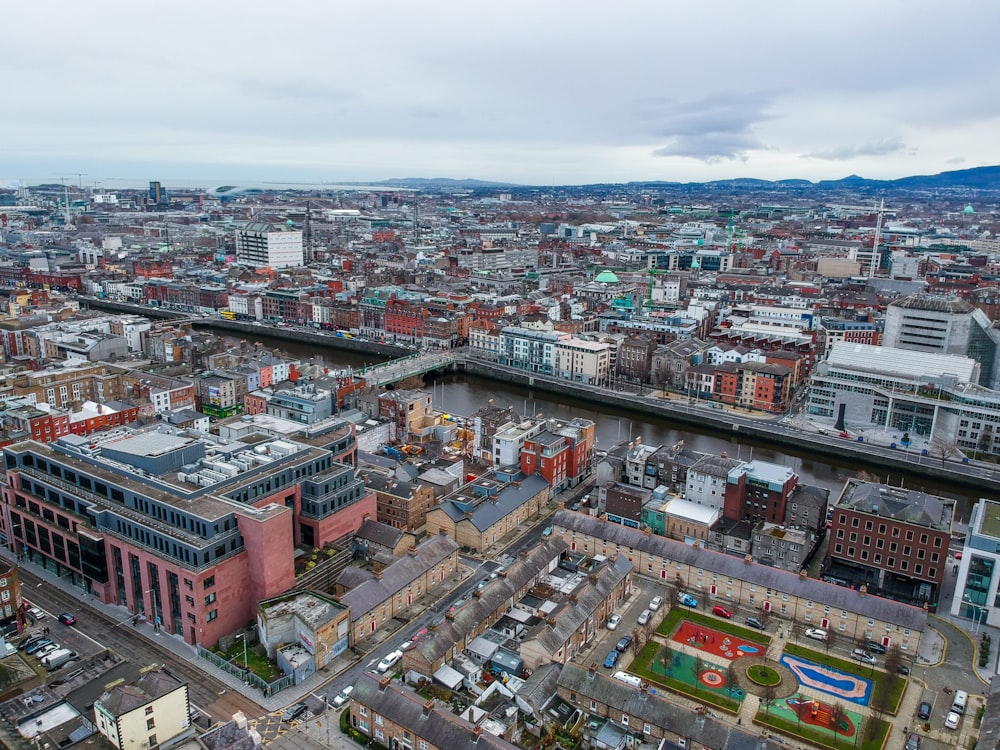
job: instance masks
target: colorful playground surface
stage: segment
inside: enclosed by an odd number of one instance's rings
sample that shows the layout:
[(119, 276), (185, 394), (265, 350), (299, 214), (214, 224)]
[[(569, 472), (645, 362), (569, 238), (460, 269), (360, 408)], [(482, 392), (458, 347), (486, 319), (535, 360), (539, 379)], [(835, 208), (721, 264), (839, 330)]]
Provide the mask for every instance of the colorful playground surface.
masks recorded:
[(678, 628), (671, 638), (675, 642), (697, 648), (721, 659), (729, 660), (748, 655), (765, 655), (766, 647), (760, 644), (745, 640), (737, 636), (719, 631), (707, 626), (693, 623), (687, 620), (682, 620)]
[(852, 740), (856, 739), (862, 720), (861, 715), (833, 704), (822, 702), (801, 695), (774, 702), (768, 711), (770, 715), (814, 729), (823, 730), (837, 736)]
[(701, 691), (707, 690), (740, 701), (744, 696), (743, 690), (734, 685), (731, 692), (727, 675), (728, 667), (719, 665), (703, 659), (696, 681), (694, 670), (696, 657), (673, 649), (659, 649), (650, 664), (650, 670), (655, 674), (661, 674)]
[(869, 704), (873, 685), (872, 681), (861, 677), (796, 656), (784, 654), (779, 661), (792, 671), (802, 686), (828, 694), (842, 700), (865, 706)]

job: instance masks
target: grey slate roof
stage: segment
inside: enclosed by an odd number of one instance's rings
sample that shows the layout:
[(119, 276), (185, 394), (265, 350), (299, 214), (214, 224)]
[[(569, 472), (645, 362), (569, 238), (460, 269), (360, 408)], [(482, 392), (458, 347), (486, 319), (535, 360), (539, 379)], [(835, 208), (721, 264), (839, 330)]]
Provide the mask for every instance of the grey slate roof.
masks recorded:
[(610, 543), (628, 547), (726, 577), (730, 577), (780, 592), (787, 593), (836, 609), (852, 611), (859, 615), (880, 620), (921, 632), (926, 629), (928, 615), (923, 609), (872, 595), (862, 595), (857, 591), (810, 578), (801, 579), (797, 574), (752, 562), (748, 564), (744, 559), (656, 535), (647, 535), (641, 531), (579, 513), (561, 510), (552, 517), (553, 526), (607, 540)]
[(463, 718), (454, 714), (448, 705), (441, 706), (435, 702), (433, 708), (425, 714), (425, 700), (413, 691), (392, 682), (383, 688), (375, 675), (365, 673), (359, 679), (351, 696), (351, 702), (365, 706), (432, 745), (447, 750), (518, 750), (517, 746), (484, 731), (477, 741), (474, 734), (475, 725)]
[(438, 534), (417, 546), (415, 555), (408, 554), (383, 570), (381, 579), (375, 578), (361, 584), (341, 597), (341, 603), (350, 607), (352, 621), (362, 616), (457, 550), (459, 546), (452, 538), (442, 534)]
[(561, 666), (552, 662), (540, 666), (532, 672), (517, 691), (516, 695), (533, 709), (536, 713), (540, 713), (545, 704), (555, 695)]
[(923, 526), (942, 531), (950, 531), (954, 508), (954, 501), (947, 502), (938, 497), (918, 491), (855, 480), (850, 480), (835, 508), (846, 508), (865, 513), (873, 513), (877, 507), (877, 515), (899, 521)]
[(398, 544), (403, 535), (403, 531), (383, 523), (375, 521), (371, 519), (366, 519), (361, 525), (355, 535), (358, 538), (392, 549)]
[(471, 510), (472, 514), (471, 523), (481, 531), (486, 530), (524, 504), (532, 497), (543, 491), (548, 485), (544, 477), (536, 474), (528, 476), (516, 483), (511, 483), (500, 492), (495, 501), (491, 498), (477, 498), (467, 497), (446, 499), (438, 505), (451, 519), (457, 522), (465, 518), (465, 513)]
[(554, 536), (531, 548), (526, 557), (517, 559), (506, 568), (505, 575), (491, 581), (477, 594), (461, 605), (452, 613), (453, 619), (446, 619), (437, 625), (437, 630), (420, 639), (415, 647), (427, 661), (433, 663), (448, 653), (461, 638), (476, 629), (491, 616), (502, 608), (506, 610), (513, 603), (515, 595), (538, 576), (551, 562), (570, 547), (563, 539)]
[(533, 639), (550, 655), (554, 654), (565, 645), (584, 622), (592, 617), (600, 604), (622, 580), (626, 578), (634, 567), (625, 555), (619, 555), (598, 571), (596, 580), (593, 584), (588, 580), (583, 586), (583, 590), (576, 589), (577, 600), (574, 604), (567, 600), (568, 606), (551, 614), (556, 623), (550, 626), (547, 621), (540, 624), (536, 632), (527, 634), (522, 644)]
[(692, 709), (672, 703), (658, 694), (656, 688), (651, 688), (645, 693), (617, 680), (570, 663), (563, 666), (558, 681), (559, 687), (576, 694), (578, 705), (587, 706), (590, 700), (609, 705), (612, 719), (622, 713), (681, 737), (686, 737), (701, 745), (711, 748), (758, 748), (759, 732), (750, 733), (712, 718), (700, 715)]
[(736, 459), (721, 456), (711, 455), (706, 455), (701, 458), (688, 469), (689, 473), (700, 473), (721, 478), (728, 478), (729, 472), (733, 469), (739, 467), (743, 462)]

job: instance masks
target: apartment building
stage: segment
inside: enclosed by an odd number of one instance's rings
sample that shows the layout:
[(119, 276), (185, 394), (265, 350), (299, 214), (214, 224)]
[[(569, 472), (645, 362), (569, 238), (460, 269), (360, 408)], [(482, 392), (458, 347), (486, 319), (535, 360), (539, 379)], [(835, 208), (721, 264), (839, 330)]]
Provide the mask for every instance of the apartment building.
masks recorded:
[(981, 498), (973, 508), (961, 561), (957, 563), (957, 581), (951, 611), (952, 615), (969, 619), (974, 625), (985, 624), (997, 627), (1000, 623), (1000, 502)]
[(747, 361), (743, 363), (723, 363), (716, 366), (714, 374), (715, 381), (713, 387), (714, 399), (723, 403), (749, 409), (757, 409), (773, 413), (784, 412), (788, 407), (792, 389), (791, 370), (783, 365)]
[(540, 474), (549, 484), (553, 495), (565, 489), (577, 486), (591, 473), (595, 446), (595, 423), (591, 420), (576, 418), (565, 425), (550, 419), (547, 424), (548, 429), (524, 440), (520, 457), (520, 468), (525, 475)]
[(236, 232), (236, 248), (238, 262), (257, 268), (266, 267), (278, 269), (303, 265), (303, 236), (301, 231), (295, 231), (282, 225), (263, 222), (249, 222), (246, 226)]
[(46, 445), (31, 440), (4, 448), (3, 532), (25, 556), (104, 602), (118, 604), (192, 643), (210, 645), (254, 618), (256, 602), (282, 593), (295, 584), (295, 545), (318, 547), (351, 533), (376, 512), (375, 494), (368, 492), (351, 467), (336, 463), (331, 452), (286, 440), (253, 435), (243, 441), (221, 441), (199, 433), (190, 434), (162, 425), (142, 430), (121, 429), (86, 437), (69, 435)]
[(866, 585), (869, 592), (920, 606), (925, 603), (935, 610), (946, 568), (956, 501), (912, 490), (852, 479), (847, 482), (832, 508), (829, 546), (824, 575), (854, 585)]
[(926, 609), (869, 594), (865, 588), (855, 590), (753, 562), (752, 557), (741, 558), (673, 540), (570, 511), (560, 510), (552, 519), (554, 534), (567, 543), (571, 552), (587, 556), (624, 554), (633, 564), (636, 573), (662, 582), (666, 588), (688, 591), (708, 610), (714, 605), (740, 606), (800, 623), (806, 626), (835, 630), (848, 639), (878, 640), (887, 646), (896, 644), (906, 653), (916, 653), (929, 616)]

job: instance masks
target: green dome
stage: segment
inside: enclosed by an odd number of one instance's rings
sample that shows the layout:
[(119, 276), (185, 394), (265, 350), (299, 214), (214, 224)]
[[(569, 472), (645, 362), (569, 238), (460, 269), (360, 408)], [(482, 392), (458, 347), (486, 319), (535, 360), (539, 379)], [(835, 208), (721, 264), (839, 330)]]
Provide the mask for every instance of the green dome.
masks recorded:
[(970, 204), (966, 206), (964, 210), (964, 214), (969, 215), (974, 214), (974, 209), (971, 204)]
[(601, 283), (609, 283), (607, 284), (619, 283), (619, 279), (615, 273), (609, 270), (605, 270), (596, 275), (595, 281)]

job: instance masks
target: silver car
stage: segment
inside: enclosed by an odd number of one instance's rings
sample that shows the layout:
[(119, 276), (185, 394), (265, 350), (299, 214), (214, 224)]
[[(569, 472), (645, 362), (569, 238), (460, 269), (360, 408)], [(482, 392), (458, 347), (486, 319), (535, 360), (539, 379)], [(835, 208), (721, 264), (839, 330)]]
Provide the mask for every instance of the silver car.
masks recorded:
[(651, 613), (649, 609), (644, 609), (640, 614), (637, 621), (639, 625), (646, 625), (649, 621), (651, 617)]

